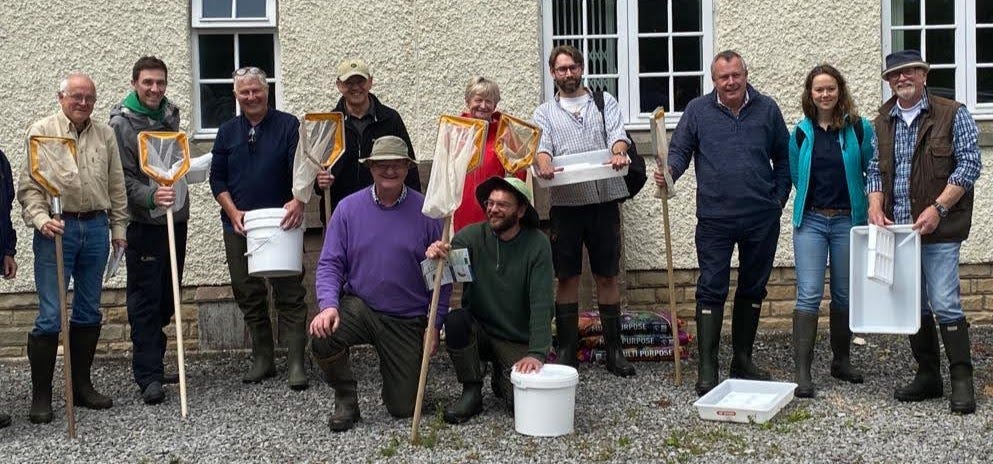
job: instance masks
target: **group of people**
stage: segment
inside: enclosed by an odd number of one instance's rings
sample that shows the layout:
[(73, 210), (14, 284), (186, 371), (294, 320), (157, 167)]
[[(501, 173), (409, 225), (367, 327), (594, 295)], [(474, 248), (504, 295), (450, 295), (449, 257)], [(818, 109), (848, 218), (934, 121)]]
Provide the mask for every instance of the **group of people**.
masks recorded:
[[(218, 204), (232, 289), (252, 339), (252, 363), (242, 380), (253, 384), (276, 375), (270, 311), (276, 311), (287, 348), (287, 385), (295, 391), (309, 387), (304, 361), (307, 348), (334, 392), (334, 410), (328, 421), (331, 431), (350, 430), (360, 419), (356, 379), (348, 357), (351, 345), (373, 344), (383, 378), (382, 400), (395, 418), (413, 415), (425, 331), (445, 332), (447, 348), (463, 391), (443, 412), (446, 422), (462, 423), (482, 411), (482, 387), (490, 365), (492, 392), (512, 406), (511, 371), (538, 372), (551, 353), (553, 316), (558, 363), (577, 366), (578, 288), (584, 247), (588, 253), (607, 350), (607, 370), (623, 378), (636, 373), (623, 355), (620, 333), (620, 203), (631, 195), (620, 176), (550, 188), (550, 234), (542, 233), (525, 172), (506, 173), (494, 152), (499, 85), (482, 77), (471, 78), (465, 90), (465, 117), (486, 120), (491, 126), (480, 166), (468, 174), (450, 242), (442, 241), (442, 221), (421, 214), (424, 201), (411, 141), (401, 116), (371, 93), (374, 79), (365, 61), (347, 58), (338, 66), (335, 84), (342, 96), (334, 110), (344, 113), (346, 150), (338, 163), (312, 180), (317, 193), (332, 195), (332, 211), (321, 211), (327, 227), (316, 273), (318, 312), (308, 325), (303, 275), (265, 279), (248, 275), (245, 211), (263, 208), (284, 208), (283, 229), (301, 227), (305, 203), (293, 197), (293, 165), (300, 129), (298, 118), (268, 106), (267, 73), (253, 66), (232, 73), (240, 115), (220, 125), (214, 142), (209, 185)], [(718, 352), (734, 247), (738, 247), (739, 269), (731, 316), (731, 377), (764, 380), (771, 376), (753, 361), (753, 346), (779, 235), (782, 212), (795, 186), (792, 223), (798, 289), (792, 336), (798, 397), (815, 397), (811, 368), (826, 266), (830, 271), (831, 376), (858, 384), (864, 377), (851, 364), (848, 313), (848, 231), (857, 224), (911, 224), (922, 236), (923, 301), (921, 330), (909, 338), (918, 367), (914, 380), (894, 394), (902, 402), (942, 397), (937, 322), (951, 369), (951, 410), (968, 414), (976, 409), (969, 338), (958, 287), (958, 253), (970, 227), (974, 184), (980, 172), (976, 125), (964, 105), (929, 93), (926, 86), (928, 65), (915, 50), (888, 55), (882, 75), (895, 93), (872, 122), (858, 114), (842, 73), (826, 63), (811, 69), (800, 101), (805, 116), (790, 134), (776, 102), (749, 85), (746, 61), (733, 50), (718, 53), (710, 66), (714, 91), (689, 102), (672, 136), (666, 169), (677, 181), (694, 162), (697, 185), (696, 248), (700, 272), (695, 295), (699, 363), (696, 392), (703, 395), (719, 383)], [(101, 324), (100, 283), (110, 249), (126, 249), (128, 314), (133, 344), (133, 375), (144, 403), (159, 404), (178, 377), (164, 370), (165, 332), (173, 311), (165, 209), (183, 205), (174, 212), (179, 278), (185, 261), (189, 212), (188, 190), (159, 185), (142, 172), (137, 134), (143, 131), (178, 131), (180, 110), (166, 98), (167, 65), (156, 57), (141, 57), (132, 68), (132, 90), (112, 109), (109, 125), (92, 119), (97, 87), (86, 73), (71, 73), (57, 91), (60, 111), (33, 124), (27, 134), (72, 138), (76, 142), (79, 182), (62, 196), (62, 220), (53, 219), (47, 193), (24, 166), (17, 191), (25, 222), (35, 229), (32, 246), (40, 312), (27, 339), (33, 390), (29, 419), (38, 424), (52, 421), (52, 381), (61, 330), (53, 238), (63, 236), (65, 277), (74, 281), (70, 346), (75, 404), (97, 410), (112, 407), (112, 399), (96, 391), (89, 376)], [(553, 49), (547, 62), (558, 92), (535, 110), (532, 120), (542, 130), (533, 168), (538, 177), (555, 178), (554, 158), (604, 148), (614, 169), (627, 167), (632, 142), (625, 133), (617, 99), (583, 85), (583, 55), (575, 48), (564, 44)], [(463, 285), (461, 310), (447, 311), (452, 285), (441, 287), (436, 327), (427, 327), (432, 291), (422, 275), (421, 260), (446, 258), (455, 250), (467, 251), (473, 279)], [(9, 163), (0, 155), (0, 201), (6, 213), (0, 227), (4, 278), (16, 277), (10, 207), (14, 194)], [(655, 183), (666, 189), (665, 175), (657, 171)]]

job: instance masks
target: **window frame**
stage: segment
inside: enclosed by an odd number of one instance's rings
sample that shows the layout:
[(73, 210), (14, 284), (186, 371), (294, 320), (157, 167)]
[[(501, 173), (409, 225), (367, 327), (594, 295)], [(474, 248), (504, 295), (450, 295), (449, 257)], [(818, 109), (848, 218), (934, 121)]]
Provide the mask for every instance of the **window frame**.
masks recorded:
[[(650, 126), (650, 113), (641, 113), (639, 59), (638, 0), (616, 0), (616, 34), (589, 34), (553, 36), (553, 0), (542, 0), (540, 5), (541, 45), (542, 58), (539, 66), (542, 77), (543, 101), (550, 99), (555, 94), (554, 81), (547, 68), (547, 58), (553, 47), (554, 39), (594, 39), (617, 38), (617, 74), (606, 74), (586, 75), (584, 66), (584, 78), (617, 78), (617, 99), (621, 106), (621, 114), (626, 130), (647, 130)], [(669, 71), (661, 74), (669, 77), (669, 89), (673, 88), (673, 77), (689, 75), (700, 75), (702, 80), (701, 96), (713, 91), (713, 83), (710, 77), (710, 63), (713, 57), (715, 28), (714, 0), (701, 0), (701, 32), (672, 32), (672, 3), (667, 0), (669, 32), (657, 34), (669, 39), (670, 45), (673, 37), (701, 36), (701, 59), (702, 75), (695, 72), (678, 72), (673, 70), (673, 55), (669, 54)], [(666, 112), (666, 127), (673, 130), (680, 119), (682, 112)], [(586, 18), (588, 7), (587, 0), (582, 0), (582, 23), (584, 32), (587, 26)], [(588, 61), (588, 52), (584, 41), (583, 54)], [(673, 92), (669, 91), (669, 98), (674, 100)]]
[[(227, 18), (207, 18), (203, 17), (203, 0), (191, 0), (191, 28), (256, 28), (269, 27), (274, 28), (278, 26), (276, 0), (265, 0), (266, 10), (266, 16), (255, 18), (239, 18), (235, 17)], [(232, 14), (234, 14), (237, 0), (230, 0), (232, 4)]]
[[(954, 33), (955, 37), (954, 66), (956, 70), (955, 83), (955, 99), (965, 104), (976, 120), (993, 120), (993, 102), (978, 103), (978, 92), (977, 71), (981, 66), (990, 67), (977, 62), (977, 48), (976, 44), (977, 26), (975, 9), (977, 0), (954, 1)], [(948, 29), (948, 26), (928, 26), (925, 17), (927, 0), (921, 0), (920, 8), (921, 25), (903, 26), (894, 26), (892, 14), (893, 0), (883, 0), (881, 20), (882, 24), (882, 34), (881, 47), (883, 62), (885, 66), (885, 57), (893, 52), (892, 33), (896, 30), (909, 30)], [(881, 81), (883, 101), (887, 100), (893, 95), (886, 81)], [(927, 60), (927, 43), (922, 41), (921, 50), (923, 57)], [(933, 65), (932, 68), (942, 69)]]

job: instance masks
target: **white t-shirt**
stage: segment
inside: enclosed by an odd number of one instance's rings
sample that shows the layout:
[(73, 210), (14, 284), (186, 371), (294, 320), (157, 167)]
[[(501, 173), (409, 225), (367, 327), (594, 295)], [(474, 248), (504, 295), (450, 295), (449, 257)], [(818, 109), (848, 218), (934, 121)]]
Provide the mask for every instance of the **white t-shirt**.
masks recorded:
[(897, 106), (900, 111), (901, 117), (908, 126), (911, 125), (916, 118), (920, 113), (922, 109), (923, 103), (923, 99), (920, 99), (916, 104), (909, 108), (903, 108), (897, 101)]
[(564, 97), (560, 97), (559, 102), (562, 108), (569, 112), (578, 118), (582, 116), (582, 111), (588, 101), (589, 97), (588, 95), (583, 95), (581, 96), (568, 98)]

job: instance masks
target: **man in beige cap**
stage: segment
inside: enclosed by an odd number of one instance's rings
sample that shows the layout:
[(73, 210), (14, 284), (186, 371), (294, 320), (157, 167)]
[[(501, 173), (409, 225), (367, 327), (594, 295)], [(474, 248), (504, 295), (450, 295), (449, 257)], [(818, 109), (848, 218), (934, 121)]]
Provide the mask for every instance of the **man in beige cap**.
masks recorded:
[[(413, 167), (406, 141), (396, 136), (383, 136), (374, 142), (370, 155), (360, 160), (371, 174), (374, 184), (350, 195), (340, 201), (329, 222), (316, 274), (316, 290), (320, 311), (310, 325), (312, 355), (335, 392), (335, 410), (329, 421), (330, 430), (337, 432), (351, 429), (360, 418), (355, 379), (349, 361), (349, 347), (361, 344), (372, 344), (380, 359), (380, 369), (383, 379), (382, 399), (389, 413), (396, 417), (409, 417), (413, 414), (429, 306), (432, 294), (422, 277), (420, 263), (428, 246), (442, 236), (442, 222), (421, 214), (425, 196), (405, 185), (404, 180)], [(435, 332), (443, 326), (450, 296), (451, 285), (445, 285), (440, 296)]]
[[(387, 135), (399, 137), (405, 143), (409, 159), (416, 159), (407, 129), (399, 113), (392, 108), (384, 104), (370, 91), (373, 85), (373, 78), (367, 63), (360, 59), (349, 58), (342, 61), (337, 68), (336, 87), (342, 95), (333, 111), (345, 114), (345, 151), (330, 173), (322, 172), (318, 177), (318, 193), (322, 195), (324, 188), (331, 185), (332, 204), (336, 205), (345, 197), (372, 184), (373, 179), (368, 170), (360, 169), (358, 165), (359, 159), (369, 156), (374, 140)], [(418, 169), (408, 169), (404, 182), (409, 187), (415, 190), (421, 191)], [(322, 218), (329, 216), (322, 210)]]

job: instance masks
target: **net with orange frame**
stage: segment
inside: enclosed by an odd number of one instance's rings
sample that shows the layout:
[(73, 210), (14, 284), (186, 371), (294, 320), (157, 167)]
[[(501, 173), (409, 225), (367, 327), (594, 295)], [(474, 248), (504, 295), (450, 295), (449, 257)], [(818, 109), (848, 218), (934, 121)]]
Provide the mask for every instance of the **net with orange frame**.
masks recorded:
[(340, 112), (331, 112), (327, 113), (307, 113), (300, 119), (299, 140), (294, 158), (293, 193), (295, 198), (305, 203), (309, 202), (313, 194), (313, 183), (319, 171), (330, 169), (340, 158), (345, 150), (344, 123), (344, 114)]
[(532, 164), (536, 154), (541, 134), (541, 129), (535, 125), (526, 122), (522, 120), (506, 114), (501, 114), (496, 133), (494, 148), (496, 154), (508, 175), (528, 167)]
[(429, 217), (440, 218), (450, 217), (461, 202), (466, 173), (479, 166), (484, 150), (488, 123), (483, 120), (445, 115), (440, 118), (438, 135), (429, 183), (425, 195), (425, 200), (422, 212)]
[(30, 137), (28, 150), (31, 178), (49, 193), (52, 197), (58, 197), (67, 192), (77, 191), (81, 188), (78, 165), (76, 160), (77, 152), (75, 140), (70, 138), (43, 136), (36, 135)]
[[(181, 132), (148, 131), (138, 133), (139, 161), (141, 170), (148, 176), (150, 181), (160, 186), (172, 186), (176, 194), (176, 200), (171, 207), (172, 211), (179, 211), (185, 204), (188, 191), (188, 185), (184, 178), (190, 167), (190, 154), (188, 140), (186, 134)], [(152, 218), (165, 214), (165, 208), (157, 208), (151, 212)]]

